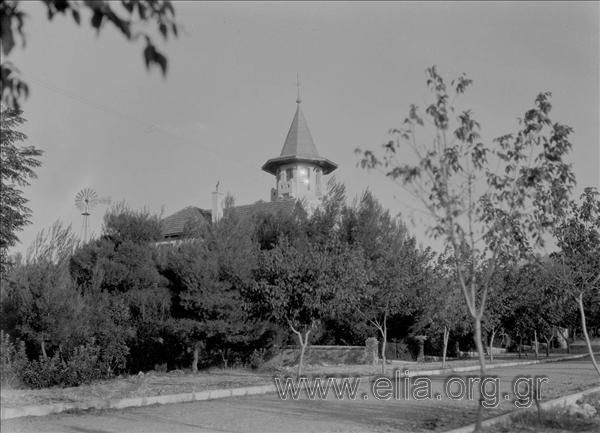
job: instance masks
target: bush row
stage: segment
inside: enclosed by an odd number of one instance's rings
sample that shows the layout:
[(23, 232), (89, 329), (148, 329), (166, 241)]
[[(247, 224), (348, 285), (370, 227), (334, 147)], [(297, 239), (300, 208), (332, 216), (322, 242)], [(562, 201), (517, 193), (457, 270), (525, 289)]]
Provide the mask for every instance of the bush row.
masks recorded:
[(110, 376), (110, 369), (100, 357), (99, 348), (92, 342), (76, 347), (63, 357), (59, 352), (47, 357), (40, 356), (38, 359), (28, 360), (25, 351), (25, 344), (21, 341), (12, 341), (8, 335), (2, 332), (1, 337), (1, 360), (0, 379), (3, 385), (14, 387), (24, 385), (30, 388), (45, 388), (55, 386), (61, 386), (66, 387), (77, 386)]

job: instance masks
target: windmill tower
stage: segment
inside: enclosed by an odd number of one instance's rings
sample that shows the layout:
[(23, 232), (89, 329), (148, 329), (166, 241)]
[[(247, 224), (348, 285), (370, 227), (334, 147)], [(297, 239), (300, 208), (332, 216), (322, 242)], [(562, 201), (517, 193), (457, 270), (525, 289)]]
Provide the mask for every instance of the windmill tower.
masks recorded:
[(83, 242), (87, 241), (89, 222), (89, 218), (93, 209), (99, 204), (106, 204), (110, 203), (110, 199), (106, 198), (99, 198), (96, 192), (90, 188), (84, 188), (75, 196), (75, 206), (81, 211), (82, 219), (80, 238)]

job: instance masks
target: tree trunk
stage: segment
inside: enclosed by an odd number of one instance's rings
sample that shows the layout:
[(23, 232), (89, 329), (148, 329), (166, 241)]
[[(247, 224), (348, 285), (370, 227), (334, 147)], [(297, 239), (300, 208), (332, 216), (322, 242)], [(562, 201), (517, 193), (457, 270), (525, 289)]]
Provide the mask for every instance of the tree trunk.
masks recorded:
[(312, 330), (315, 326), (315, 322), (313, 321), (309, 329), (305, 332), (303, 337), (302, 333), (294, 328), (291, 321), (288, 321), (288, 324), (293, 332), (297, 335), (299, 341), (300, 347), (300, 357), (298, 365), (297, 374), (297, 379), (301, 378), (304, 357), (305, 351), (308, 344), (310, 334)]
[(305, 351), (307, 345), (303, 343), (301, 339), (300, 340), (300, 356), (297, 371), (297, 379), (301, 378), (303, 364)]
[(197, 373), (198, 371), (199, 351), (199, 344), (195, 344), (194, 347), (193, 351), (192, 370), (193, 373)]
[(446, 368), (446, 361), (447, 351), (449, 336), (449, 331), (447, 327), (447, 326), (444, 327), (443, 342), (442, 365), (442, 368)]
[(592, 362), (599, 376), (600, 376), (600, 368), (597, 362), (596, 362), (589, 337), (586, 326), (586, 320), (583, 302), (583, 293), (581, 292), (577, 298), (581, 318), (582, 326), (582, 330), (585, 340), (588, 351)]
[(522, 349), (522, 338), (519, 334), (518, 354), (518, 358), (521, 359)]
[(227, 353), (227, 349), (222, 349), (221, 352), (221, 356), (223, 363), (223, 368), (226, 369), (227, 369), (228, 365)]
[(496, 333), (496, 329), (493, 329), (489, 343), (489, 350), (490, 362), (493, 362), (493, 344)]
[(474, 338), (478, 355), (479, 362), (480, 366), (480, 375), (483, 376), (485, 375), (485, 358), (484, 347), (482, 342), (482, 338), (481, 317), (475, 317), (474, 322), (475, 334)]
[(308, 340), (311, 330), (309, 329), (305, 334), (304, 338), (304, 342), (302, 336), (299, 332), (298, 335), (297, 333), (300, 344), (301, 349), (300, 353), (300, 357), (297, 372), (297, 379), (301, 378), (304, 357), (306, 348), (308, 344)]
[[(480, 376), (482, 379), (485, 375), (485, 359), (484, 346), (482, 340), (481, 317), (482, 316), (476, 315), (474, 319), (475, 336), (474, 337), (479, 359), (480, 369)], [(483, 414), (483, 396), (484, 395), (480, 394), (474, 433), (481, 432), (482, 428)]]
[(545, 335), (543, 336), (546, 343), (546, 357), (549, 357), (550, 355), (550, 345), (553, 338), (553, 336), (549, 336), (551, 337), (549, 338)]
[(283, 366), (283, 350), (280, 346), (279, 351), (279, 368), (281, 369)]
[(538, 345), (537, 332), (538, 331), (534, 330), (534, 344), (535, 358), (538, 359), (539, 351)]
[(45, 340), (42, 336), (41, 341), (41, 349), (44, 361), (45, 359), (46, 361), (48, 357), (47, 354), (45, 346)]
[(384, 314), (384, 318), (383, 327), (379, 330), (382, 334), (382, 348), (381, 352), (382, 368), (382, 375), (386, 374), (385, 373), (386, 355), (387, 332), (386, 318), (386, 314)]
[[(569, 354), (571, 353), (570, 346), (570, 342), (568, 337), (569, 335), (569, 328), (558, 328), (561, 335), (563, 339), (564, 339), (567, 346), (567, 354)], [(565, 331), (562, 330), (564, 329)]]

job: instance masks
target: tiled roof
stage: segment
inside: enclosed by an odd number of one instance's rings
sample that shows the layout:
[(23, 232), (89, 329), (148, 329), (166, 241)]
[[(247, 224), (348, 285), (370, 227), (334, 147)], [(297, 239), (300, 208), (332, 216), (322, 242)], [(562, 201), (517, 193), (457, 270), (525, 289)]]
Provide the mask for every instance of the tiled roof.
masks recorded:
[[(189, 206), (167, 217), (162, 220), (162, 233), (164, 238), (176, 238), (181, 236), (187, 223), (195, 221), (202, 217), (210, 224), (211, 218), (211, 211), (198, 208), (194, 206)], [(234, 212), (237, 217), (244, 218), (248, 218), (261, 213), (265, 213), (276, 214), (280, 212), (292, 212), (296, 203), (295, 199), (289, 199), (270, 202), (259, 201), (249, 205), (235, 206), (225, 212)]]
[(198, 208), (194, 206), (189, 206), (165, 218), (161, 221), (163, 237), (167, 238), (181, 235), (182, 234), (187, 223), (203, 219), (210, 223), (211, 219), (211, 211)]
[(285, 200), (281, 200), (268, 202), (260, 201), (247, 205), (237, 206), (230, 209), (229, 212), (233, 212), (237, 216), (241, 218), (247, 218), (262, 213), (276, 214), (280, 212), (292, 212), (296, 203), (296, 199), (289, 199)]

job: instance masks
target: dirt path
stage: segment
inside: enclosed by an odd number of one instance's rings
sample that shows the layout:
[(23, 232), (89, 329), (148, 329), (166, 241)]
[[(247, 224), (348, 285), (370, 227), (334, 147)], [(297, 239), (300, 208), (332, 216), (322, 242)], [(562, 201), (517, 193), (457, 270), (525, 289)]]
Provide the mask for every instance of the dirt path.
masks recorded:
[[(447, 377), (432, 377), (431, 386), (432, 394), (441, 393), (441, 398), (421, 401), (402, 399), (379, 400), (374, 397), (370, 383), (361, 383), (356, 400), (339, 400), (330, 394), (328, 400), (311, 400), (302, 395), (299, 400), (282, 400), (276, 394), (172, 405), (156, 406), (115, 411), (100, 411), (78, 414), (62, 414), (45, 417), (8, 420), (2, 423), (2, 432), (80, 432), (95, 433), (122, 432), (310, 432), (392, 432), (443, 431), (473, 422), (477, 407), (476, 396), (471, 400), (451, 400), (444, 395)], [(592, 366), (588, 360), (572, 361), (528, 366), (519, 368), (504, 368), (489, 371), (499, 379), (500, 395), (508, 394), (509, 399), (500, 398), (499, 407), (486, 411), (486, 418), (514, 409), (511, 392), (514, 376), (547, 376), (550, 381), (542, 386), (542, 395), (545, 400), (583, 389), (598, 381)], [(461, 375), (462, 380), (466, 382), (468, 375)]]

